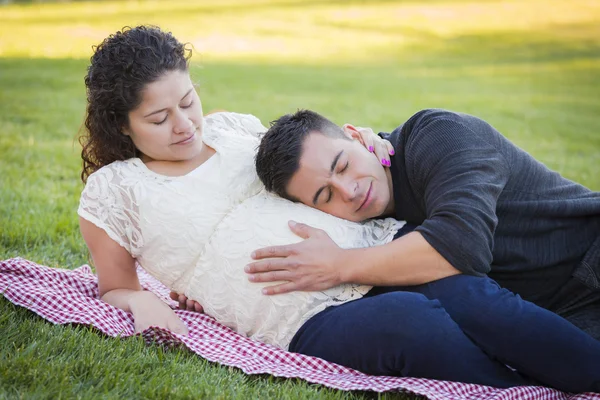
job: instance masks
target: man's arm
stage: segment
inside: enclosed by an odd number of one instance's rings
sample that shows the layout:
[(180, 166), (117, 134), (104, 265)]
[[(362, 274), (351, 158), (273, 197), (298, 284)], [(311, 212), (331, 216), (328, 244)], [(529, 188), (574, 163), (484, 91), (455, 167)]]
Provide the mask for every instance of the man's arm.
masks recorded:
[(277, 257), (251, 264), (247, 267), (251, 281), (260, 282), (283, 280), (289, 281), (265, 292), (271, 294), (299, 290), (323, 290), (344, 282), (385, 285), (413, 285), (425, 283), (461, 272), (474, 275), (484, 275), (489, 271), (492, 260), (493, 238), (497, 223), (496, 202), (509, 177), (509, 167), (499, 149), (503, 144), (501, 136), (485, 122), (476, 118), (443, 111), (429, 111), (429, 116), (416, 122), (402, 144), (406, 160), (406, 170), (414, 197), (418, 199), (426, 215), (425, 221), (412, 233), (389, 244), (368, 249), (340, 250), (324, 232), (307, 227), (295, 232), (307, 240), (294, 245), (263, 249), (256, 252), (254, 259)]
[(340, 270), (342, 283), (358, 283), (376, 286), (404, 286), (419, 285), (462, 273), (455, 268), (430, 245), (419, 232), (413, 231), (385, 245), (369, 248), (345, 250)]
[(454, 267), (467, 274), (482, 276), (489, 272), (493, 258), (494, 236), (498, 222), (497, 201), (510, 177), (510, 165), (503, 155), (502, 149), (512, 145), (487, 123), (475, 117), (435, 109), (415, 127), (406, 141), (406, 170), (412, 191), (421, 202), (427, 218), (416, 229), (431, 246)]
[(303, 224), (290, 222), (290, 227), (293, 232), (307, 240), (296, 244), (285, 246), (275, 246), (254, 251), (253, 258), (261, 260), (247, 266), (245, 270), (252, 282), (262, 282), (285, 281), (284, 283), (264, 288), (262, 293), (271, 295), (301, 290), (306, 291), (321, 291), (345, 283), (356, 283), (370, 285), (418, 285), (460, 273), (430, 246), (418, 232), (412, 232), (385, 245), (359, 249), (340, 249), (324, 231)]

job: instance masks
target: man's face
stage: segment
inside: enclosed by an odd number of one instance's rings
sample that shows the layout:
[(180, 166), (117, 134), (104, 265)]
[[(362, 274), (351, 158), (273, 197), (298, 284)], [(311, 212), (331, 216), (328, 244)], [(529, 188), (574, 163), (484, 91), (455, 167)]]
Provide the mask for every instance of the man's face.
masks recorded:
[(318, 133), (310, 133), (304, 142), (298, 170), (292, 177), (286, 189), (288, 194), (305, 204), (338, 217), (353, 221), (361, 221), (383, 215), (393, 211), (393, 202), (391, 174), (388, 169), (385, 169), (375, 155), (364, 148), (351, 132), (345, 131), (349, 139), (329, 137)]

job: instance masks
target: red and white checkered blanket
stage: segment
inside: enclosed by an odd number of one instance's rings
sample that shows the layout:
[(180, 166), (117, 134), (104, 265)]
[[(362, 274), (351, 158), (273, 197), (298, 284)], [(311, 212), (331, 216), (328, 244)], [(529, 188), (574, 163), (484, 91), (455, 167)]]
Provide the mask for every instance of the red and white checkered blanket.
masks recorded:
[[(567, 400), (600, 399), (600, 394), (584, 394), (572, 395), (544, 387), (519, 387), (508, 389), (497, 389), (485, 386), (424, 379), (371, 376), (317, 358), (289, 352), (245, 338), (203, 314), (180, 310), (176, 312), (189, 328), (189, 337), (177, 335), (163, 329), (151, 328), (141, 333), (148, 342), (170, 345), (182, 344), (200, 356), (214, 362), (239, 368), (247, 374), (269, 374), (279, 377), (299, 378), (333, 388), (344, 390), (369, 390), (379, 392), (394, 390), (401, 390), (423, 395), (435, 400), (464, 399), (524, 400), (528, 399)], [(107, 335), (127, 337), (134, 334), (134, 323), (131, 315), (98, 299), (97, 279), (89, 266), (85, 265), (74, 270), (57, 269), (39, 265), (21, 258), (14, 258), (0, 262), (0, 293), (14, 304), (25, 307), (51, 322), (58, 324), (78, 323), (93, 326)], [(177, 305), (168, 298), (168, 289), (140, 269), (139, 276), (143, 287), (156, 293), (171, 305)]]

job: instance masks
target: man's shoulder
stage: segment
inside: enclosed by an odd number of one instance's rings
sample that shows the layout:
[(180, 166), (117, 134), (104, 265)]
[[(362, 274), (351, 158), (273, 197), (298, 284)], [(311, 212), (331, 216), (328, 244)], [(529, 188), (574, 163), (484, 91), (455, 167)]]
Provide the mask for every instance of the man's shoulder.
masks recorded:
[(403, 144), (413, 136), (427, 127), (433, 122), (442, 120), (459, 122), (463, 119), (463, 114), (443, 109), (432, 108), (421, 110), (412, 115), (410, 118), (389, 133), (380, 131), (379, 136), (391, 142), (395, 149), (397, 151), (404, 147)]
[(424, 109), (412, 115), (403, 125), (404, 131), (411, 133), (414, 131), (418, 131), (425, 128), (436, 121), (450, 121), (459, 122), (464, 119), (465, 114), (443, 109), (431, 108), (433, 109)]

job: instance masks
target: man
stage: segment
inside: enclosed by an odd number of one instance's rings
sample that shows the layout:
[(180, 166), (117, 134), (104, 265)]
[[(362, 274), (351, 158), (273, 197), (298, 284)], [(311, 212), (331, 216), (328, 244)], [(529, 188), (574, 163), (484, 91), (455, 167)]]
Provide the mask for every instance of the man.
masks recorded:
[[(268, 295), (297, 290), (322, 290), (346, 282), (374, 285), (373, 294), (401, 291), (419, 293), (439, 301), (461, 328), (485, 351), (526, 373), (543, 370), (546, 377), (555, 376), (556, 370), (567, 368), (557, 357), (572, 357), (576, 353), (583, 357), (569, 365), (587, 365), (571, 379), (587, 380), (589, 389), (600, 390), (600, 368), (585, 351), (597, 352), (599, 343), (580, 330), (600, 340), (600, 195), (549, 170), (510, 142), (484, 121), (471, 116), (439, 110), (425, 110), (416, 114), (386, 137), (396, 150), (388, 170), (378, 160), (356, 143), (352, 127), (342, 129), (316, 113), (304, 111), (282, 117), (273, 124), (262, 141), (256, 159), (257, 171), (267, 190), (342, 218), (357, 221), (378, 217), (391, 216), (417, 227), (387, 245), (366, 249), (340, 250), (324, 232), (299, 224), (291, 225), (292, 229), (306, 240), (298, 244), (257, 250), (253, 256), (257, 261), (246, 268), (253, 282), (286, 281), (265, 290)], [(315, 323), (309, 320), (292, 343), (291, 350), (332, 358), (327, 347), (340, 346), (337, 352), (343, 351), (343, 340), (329, 337), (339, 327), (323, 319)], [(586, 341), (586, 351), (570, 349), (570, 355), (531, 354), (536, 341), (553, 341), (566, 350), (575, 341)], [(488, 279), (476, 279), (487, 275), (527, 299), (568, 319), (581, 330), (558, 317), (516, 297), (512, 298)]]

